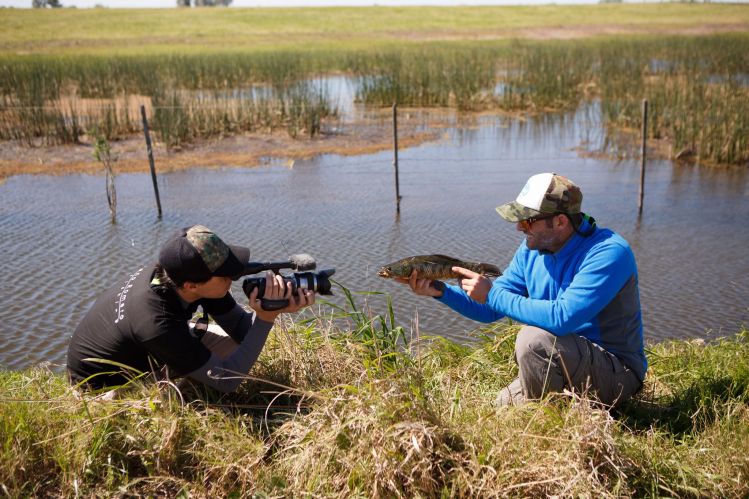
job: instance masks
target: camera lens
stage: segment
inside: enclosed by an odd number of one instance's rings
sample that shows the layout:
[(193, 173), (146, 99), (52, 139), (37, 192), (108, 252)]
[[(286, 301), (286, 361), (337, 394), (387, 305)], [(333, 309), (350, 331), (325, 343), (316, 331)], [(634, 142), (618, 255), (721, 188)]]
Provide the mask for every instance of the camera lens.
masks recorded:
[(329, 277), (333, 275), (335, 271), (333, 268), (315, 273), (311, 272), (297, 273), (293, 274), (297, 288), (308, 289), (314, 291), (322, 295), (328, 295), (332, 294), (331, 289), (331, 283)]
[(332, 295), (330, 277), (335, 273), (335, 269), (328, 269), (320, 271), (316, 275), (316, 279), (317, 283), (316, 290), (319, 294), (324, 295)]
[[(284, 276), (283, 278), (287, 286), (291, 286), (293, 294), (298, 288), (311, 290), (323, 295), (331, 295), (331, 283), (329, 278), (335, 273), (335, 269), (327, 269), (317, 273), (311, 272), (303, 272), (295, 273), (290, 276)], [(243, 291), (249, 297), (254, 289), (258, 287), (258, 297), (263, 298), (265, 290), (265, 277), (246, 278), (242, 284)]]

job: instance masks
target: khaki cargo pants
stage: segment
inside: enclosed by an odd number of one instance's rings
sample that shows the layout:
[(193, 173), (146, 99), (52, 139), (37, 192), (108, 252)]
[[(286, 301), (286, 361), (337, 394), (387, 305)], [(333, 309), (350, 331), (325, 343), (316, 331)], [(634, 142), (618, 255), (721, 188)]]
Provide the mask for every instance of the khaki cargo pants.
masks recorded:
[(540, 399), (545, 393), (560, 392), (565, 389), (594, 398), (606, 405), (613, 406), (628, 399), (640, 389), (641, 382), (635, 372), (628, 368), (615, 356), (594, 343), (576, 334), (556, 336), (538, 327), (524, 326), (518, 334), (515, 347), (515, 357), (519, 367), (519, 375), (511, 384), (501, 390), (496, 402), (500, 406), (514, 404), (520, 404), (528, 400)]

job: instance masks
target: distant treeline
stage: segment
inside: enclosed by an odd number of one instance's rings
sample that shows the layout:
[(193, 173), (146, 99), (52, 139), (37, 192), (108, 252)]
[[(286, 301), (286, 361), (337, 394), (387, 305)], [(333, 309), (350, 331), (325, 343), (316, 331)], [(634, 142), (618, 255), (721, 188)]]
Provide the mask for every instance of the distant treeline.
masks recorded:
[(464, 111), (497, 110), (534, 113), (573, 110), (585, 102), (600, 101), (603, 123), (609, 131), (641, 127), (641, 99), (650, 100), (649, 137), (667, 139), (673, 146), (673, 154), (686, 152), (699, 161), (720, 164), (746, 164), (749, 159), (749, 36), (742, 34), (692, 37), (616, 38), (545, 42), (519, 41), (508, 43), (443, 42), (374, 50), (292, 51), (265, 53), (234, 52), (131, 56), (7, 56), (0, 59), (0, 139), (20, 139), (30, 144), (73, 143), (93, 125), (114, 139), (138, 130), (137, 116), (125, 102), (134, 96), (147, 101), (155, 116), (154, 128), (169, 146), (196, 138), (252, 130), (287, 128), (292, 135), (320, 133), (322, 122), (337, 111), (314, 78), (335, 72), (352, 76), (357, 82), (357, 99), (371, 106), (449, 107)]
[(210, 6), (228, 6), (232, 4), (233, 0), (177, 0), (175, 4), (179, 7), (188, 7), (193, 6), (197, 7)]

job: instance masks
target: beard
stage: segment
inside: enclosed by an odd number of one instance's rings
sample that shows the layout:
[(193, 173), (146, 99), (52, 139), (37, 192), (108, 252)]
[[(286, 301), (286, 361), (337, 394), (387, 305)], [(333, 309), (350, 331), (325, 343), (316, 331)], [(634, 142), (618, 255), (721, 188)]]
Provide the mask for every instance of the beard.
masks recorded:
[(544, 229), (535, 232), (529, 231), (525, 233), (526, 239), (526, 246), (531, 250), (535, 250), (543, 252), (552, 252), (556, 250), (559, 243), (558, 236), (550, 229)]

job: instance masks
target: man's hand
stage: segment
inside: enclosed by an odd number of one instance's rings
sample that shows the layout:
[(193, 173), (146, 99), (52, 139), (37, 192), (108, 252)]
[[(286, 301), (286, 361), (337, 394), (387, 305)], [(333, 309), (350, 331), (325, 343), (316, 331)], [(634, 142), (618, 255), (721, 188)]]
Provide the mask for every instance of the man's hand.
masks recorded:
[(413, 270), (409, 278), (395, 278), (395, 281), (401, 283), (409, 285), (413, 292), (420, 296), (441, 297), (444, 292), (434, 287), (433, 282), (435, 281), (428, 279), (420, 279), (416, 270)]
[(315, 301), (315, 292), (307, 289), (298, 288), (296, 296), (292, 296), (290, 289), (288, 293), (289, 305), (279, 311), (282, 313), (295, 313), (308, 306), (311, 306)]
[(479, 303), (486, 303), (487, 298), (492, 286), (491, 280), (480, 274), (464, 268), (455, 266), (451, 270), (463, 276), (459, 281), (461, 287), (467, 294), (470, 298)]
[(282, 313), (293, 313), (313, 304), (315, 300), (315, 293), (309, 290), (298, 288), (296, 296), (292, 296), (292, 291), (291, 286), (286, 286), (282, 276), (269, 271), (266, 274), (265, 290), (263, 298), (270, 300), (279, 300), (284, 299), (290, 302), (287, 306), (278, 310), (268, 311), (263, 309), (261, 301), (257, 296), (259, 291), (257, 286), (250, 294), (249, 301), (250, 307), (254, 310), (258, 318), (266, 322), (273, 323), (277, 316)]

